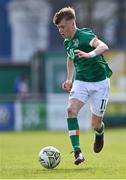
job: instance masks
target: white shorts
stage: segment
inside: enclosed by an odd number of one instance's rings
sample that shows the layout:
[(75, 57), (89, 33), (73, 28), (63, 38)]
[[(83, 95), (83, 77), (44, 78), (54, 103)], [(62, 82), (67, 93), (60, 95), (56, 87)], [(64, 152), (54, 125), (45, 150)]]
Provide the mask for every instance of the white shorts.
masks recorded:
[(102, 81), (96, 82), (86, 82), (78, 80), (74, 80), (72, 88), (70, 92), (69, 99), (76, 99), (84, 103), (85, 104), (88, 100), (90, 105), (92, 113), (97, 115), (98, 116), (102, 117), (104, 114), (108, 100), (109, 96), (110, 88), (110, 79), (108, 78)]

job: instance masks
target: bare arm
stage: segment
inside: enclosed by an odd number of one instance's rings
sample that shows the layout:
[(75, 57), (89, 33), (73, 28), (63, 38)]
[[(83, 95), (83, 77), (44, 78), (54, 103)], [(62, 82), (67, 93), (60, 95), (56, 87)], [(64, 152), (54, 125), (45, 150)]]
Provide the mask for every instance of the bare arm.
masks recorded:
[(68, 56), (67, 58), (67, 77), (66, 81), (62, 84), (62, 88), (66, 91), (69, 92), (72, 86), (73, 79), (74, 67), (73, 62)]
[(79, 57), (80, 58), (90, 58), (94, 57), (103, 53), (109, 49), (107, 45), (102, 41), (97, 38), (93, 39), (93, 42), (91, 42), (91, 46), (95, 48), (94, 50), (88, 53), (78, 50), (75, 50), (75, 52)]
[(72, 81), (73, 80), (73, 76), (74, 68), (73, 62), (68, 56), (67, 58), (67, 80)]
[(98, 55), (99, 55), (103, 53), (108, 50), (109, 50), (109, 47), (102, 41), (97, 38), (95, 38), (92, 43), (92, 47), (95, 47), (95, 50), (94, 50), (97, 56)]

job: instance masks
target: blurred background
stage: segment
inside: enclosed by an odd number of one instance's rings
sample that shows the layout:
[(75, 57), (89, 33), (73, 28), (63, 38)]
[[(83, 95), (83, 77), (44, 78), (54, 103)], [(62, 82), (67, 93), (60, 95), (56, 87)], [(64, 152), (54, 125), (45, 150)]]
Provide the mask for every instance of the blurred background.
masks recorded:
[[(57, 29), (53, 24), (52, 19), (55, 12), (61, 8), (67, 6), (71, 6), (75, 8), (77, 17), (77, 23), (78, 27), (88, 27), (92, 28), (99, 38), (106, 42), (110, 48), (110, 51), (105, 54), (107, 60), (114, 73), (111, 79), (111, 90), (110, 99), (104, 119), (106, 127), (121, 127), (126, 126), (126, 0), (68, 0), (16, 0), (0, 0), (0, 131), (5, 131), (10, 130), (14, 131), (35, 130), (67, 130), (66, 117), (66, 110), (68, 94), (63, 92), (61, 85), (66, 78), (66, 55), (63, 46), (63, 40), (58, 33)], [(90, 129), (90, 110), (88, 105), (80, 112), (80, 125), (81, 129), (86, 130)]]

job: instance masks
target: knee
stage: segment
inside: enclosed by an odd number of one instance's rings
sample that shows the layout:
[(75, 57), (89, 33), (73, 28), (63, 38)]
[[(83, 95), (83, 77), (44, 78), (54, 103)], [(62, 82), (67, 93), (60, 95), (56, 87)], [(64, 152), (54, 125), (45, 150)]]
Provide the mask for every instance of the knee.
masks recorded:
[(69, 117), (76, 117), (77, 115), (77, 111), (75, 107), (71, 106), (67, 108), (67, 112)]

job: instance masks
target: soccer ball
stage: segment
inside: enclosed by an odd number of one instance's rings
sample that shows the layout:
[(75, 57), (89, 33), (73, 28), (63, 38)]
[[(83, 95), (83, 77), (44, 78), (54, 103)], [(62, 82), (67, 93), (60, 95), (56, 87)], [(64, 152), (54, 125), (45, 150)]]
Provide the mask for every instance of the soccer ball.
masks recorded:
[(44, 147), (39, 153), (39, 161), (40, 163), (44, 168), (51, 169), (55, 168), (60, 162), (61, 160), (60, 151), (54, 147), (52, 146), (46, 146), (48, 147)]

